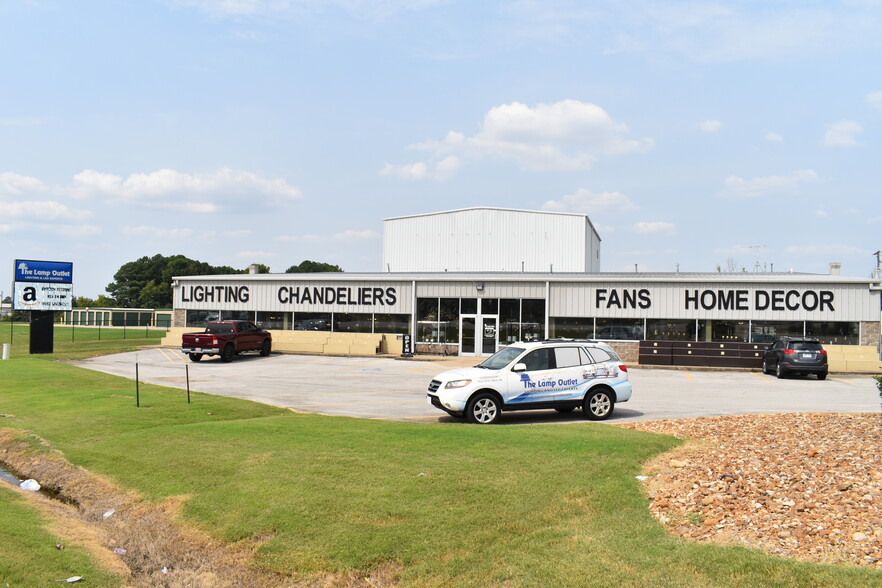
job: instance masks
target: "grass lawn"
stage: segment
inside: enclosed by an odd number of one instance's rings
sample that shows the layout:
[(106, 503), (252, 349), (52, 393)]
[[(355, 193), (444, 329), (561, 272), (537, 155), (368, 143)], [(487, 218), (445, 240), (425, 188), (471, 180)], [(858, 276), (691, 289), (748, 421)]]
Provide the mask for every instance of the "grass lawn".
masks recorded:
[[(815, 586), (882, 585), (882, 574), (864, 569), (810, 564), (773, 558), (752, 550), (687, 543), (669, 536), (651, 516), (636, 476), (645, 460), (677, 444), (676, 439), (594, 424), (486, 427), (455, 424), (415, 424), (298, 414), (240, 400), (196, 394), (189, 406), (180, 390), (141, 385), (142, 407), (135, 409), (131, 381), (56, 363), (45, 357), (18, 357), (0, 364), (0, 413), (14, 415), (0, 420), (0, 425), (37, 434), (71, 461), (155, 499), (186, 495), (184, 518), (229, 543), (263, 537), (255, 565), (294, 578), (306, 578), (328, 571), (367, 571), (390, 563), (400, 566), (400, 582), (406, 586), (579, 586)], [(0, 571), (6, 568), (11, 539), (0, 533)], [(39, 527), (32, 518), (22, 524)]]

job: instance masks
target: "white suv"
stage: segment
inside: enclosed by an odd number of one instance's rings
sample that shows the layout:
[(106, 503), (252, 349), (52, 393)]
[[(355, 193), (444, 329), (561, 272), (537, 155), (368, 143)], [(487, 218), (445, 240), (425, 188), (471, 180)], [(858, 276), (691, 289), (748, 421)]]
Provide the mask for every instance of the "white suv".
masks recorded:
[(504, 348), (475, 367), (450, 370), (437, 375), (430, 383), (427, 399), (428, 403), (454, 416), (465, 416), (468, 421), (480, 424), (489, 424), (497, 421), (502, 411), (552, 408), (560, 412), (569, 412), (580, 406), (590, 420), (604, 420), (612, 414), (616, 402), (626, 402), (631, 396), (631, 388), (626, 367), (608, 344), (594, 341), (556, 339), (539, 342), (516, 343)]

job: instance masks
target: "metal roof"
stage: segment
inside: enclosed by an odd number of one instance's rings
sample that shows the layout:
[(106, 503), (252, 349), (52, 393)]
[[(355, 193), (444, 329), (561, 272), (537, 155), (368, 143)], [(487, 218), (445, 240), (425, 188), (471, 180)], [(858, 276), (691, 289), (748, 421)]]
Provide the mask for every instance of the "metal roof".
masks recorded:
[(320, 273), (240, 274), (191, 276), (175, 276), (173, 280), (218, 281), (323, 281), (327, 282), (350, 281), (373, 281), (422, 282), (429, 281), (556, 282), (576, 282), (595, 283), (618, 282), (641, 283), (692, 283), (697, 282), (738, 283), (864, 283), (870, 285), (879, 283), (871, 278), (844, 277), (840, 275), (787, 272), (606, 272), (590, 273), (468, 272), (408, 272), (404, 273), (386, 272), (371, 273), (328, 272)]

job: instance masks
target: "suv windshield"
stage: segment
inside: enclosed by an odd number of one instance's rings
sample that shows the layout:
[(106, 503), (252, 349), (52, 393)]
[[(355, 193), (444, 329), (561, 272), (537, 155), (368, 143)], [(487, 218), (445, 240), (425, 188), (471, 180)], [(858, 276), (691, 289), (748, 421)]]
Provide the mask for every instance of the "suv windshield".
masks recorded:
[(506, 347), (490, 357), (476, 367), (487, 369), (498, 370), (503, 368), (524, 352), (524, 348), (512, 347)]

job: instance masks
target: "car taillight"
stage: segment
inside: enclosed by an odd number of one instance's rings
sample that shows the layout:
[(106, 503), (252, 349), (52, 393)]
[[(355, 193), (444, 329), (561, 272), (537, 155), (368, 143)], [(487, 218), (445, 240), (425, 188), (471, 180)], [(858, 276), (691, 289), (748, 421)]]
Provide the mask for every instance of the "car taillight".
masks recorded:
[(623, 365), (619, 365), (619, 369), (624, 372), (627, 372), (628, 370), (626, 366), (622, 364)]
[(212, 345), (217, 345), (218, 341), (217, 337), (216, 336), (212, 336)]
[(818, 353), (825, 356), (827, 355), (827, 351), (822, 349), (823, 350), (819, 350)]
[(795, 353), (795, 350), (791, 349), (785, 349), (784, 348), (783, 353), (787, 355)]

